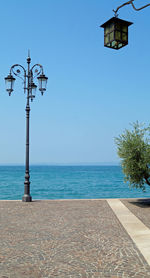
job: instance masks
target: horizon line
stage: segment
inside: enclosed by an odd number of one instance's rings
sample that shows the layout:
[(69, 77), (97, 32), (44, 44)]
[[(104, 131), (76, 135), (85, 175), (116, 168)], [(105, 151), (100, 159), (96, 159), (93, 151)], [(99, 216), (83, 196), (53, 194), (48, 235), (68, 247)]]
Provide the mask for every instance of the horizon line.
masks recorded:
[[(118, 162), (94, 162), (96, 163), (88, 162), (90, 163), (86, 162), (81, 162), (79, 163), (30, 163), (30, 166), (118, 166), (121, 164)], [(25, 166), (25, 164), (21, 163), (0, 163), (0, 166)]]

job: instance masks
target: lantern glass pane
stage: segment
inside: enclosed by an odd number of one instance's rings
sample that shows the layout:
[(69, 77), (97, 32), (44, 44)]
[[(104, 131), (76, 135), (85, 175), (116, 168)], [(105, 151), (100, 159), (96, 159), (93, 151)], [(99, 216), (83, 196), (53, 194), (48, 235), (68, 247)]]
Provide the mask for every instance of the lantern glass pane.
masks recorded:
[(126, 42), (128, 41), (128, 37), (126, 32), (125, 34), (123, 31), (122, 35), (122, 39), (125, 43)]
[(39, 90), (43, 89), (42, 88), (42, 79), (40, 77), (38, 80), (39, 86)]
[(104, 32), (106, 36), (109, 32), (109, 26), (108, 26), (106, 28), (105, 26)]
[(112, 47), (115, 48), (116, 46), (116, 41), (113, 41), (112, 43)]
[(111, 32), (110, 35), (110, 41), (114, 40), (114, 32)]
[(6, 91), (11, 92), (13, 91), (14, 87), (14, 83), (15, 79), (10, 78), (10, 80), (8, 77), (6, 80), (5, 78), (6, 90)]
[(45, 91), (46, 89), (47, 80), (43, 80), (42, 83), (42, 90)]
[(128, 26), (124, 25), (122, 27), (122, 31), (124, 32), (128, 32)]
[(110, 30), (111, 33), (114, 29), (114, 23), (111, 23), (109, 28)]
[(11, 85), (12, 90), (14, 90), (14, 86), (15, 80), (12, 80)]
[(121, 30), (121, 25), (118, 23), (117, 22), (115, 26), (117, 30)]
[(35, 96), (36, 92), (36, 88), (38, 87), (34, 86), (32, 88), (32, 95)]
[(37, 80), (39, 80), (39, 90), (42, 91), (46, 91), (47, 79), (48, 78), (42, 77), (41, 77)]
[(115, 39), (117, 40), (121, 40), (121, 32), (120, 31), (116, 31), (115, 34)]
[(109, 35), (108, 35), (106, 36), (105, 37), (105, 41), (104, 42), (105, 44), (109, 43)]
[(5, 79), (6, 91), (9, 91), (11, 88), (11, 80), (9, 79)]
[(124, 45), (122, 43), (118, 43), (118, 48), (120, 48)]

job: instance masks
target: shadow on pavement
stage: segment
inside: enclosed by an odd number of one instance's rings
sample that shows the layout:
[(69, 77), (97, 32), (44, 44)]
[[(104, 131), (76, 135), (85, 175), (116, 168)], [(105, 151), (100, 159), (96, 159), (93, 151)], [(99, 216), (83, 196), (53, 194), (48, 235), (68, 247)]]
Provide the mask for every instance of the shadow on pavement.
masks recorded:
[(132, 200), (128, 201), (130, 203), (136, 206), (144, 208), (144, 207), (147, 208), (145, 207), (150, 207), (150, 198), (146, 199), (138, 199), (135, 201)]

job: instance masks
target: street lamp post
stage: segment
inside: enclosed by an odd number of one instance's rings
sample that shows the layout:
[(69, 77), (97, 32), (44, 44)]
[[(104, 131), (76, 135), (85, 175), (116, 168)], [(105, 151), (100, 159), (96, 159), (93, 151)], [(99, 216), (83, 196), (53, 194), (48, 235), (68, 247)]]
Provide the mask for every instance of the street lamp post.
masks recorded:
[(22, 200), (24, 202), (31, 202), (32, 198), (30, 194), (30, 184), (29, 163), (29, 128), (30, 108), (30, 99), (32, 102), (35, 97), (35, 92), (37, 87), (34, 83), (33, 80), (36, 76), (39, 82), (39, 89), (42, 95), (46, 91), (46, 87), (48, 78), (44, 75), (43, 66), (39, 64), (35, 64), (30, 70), (31, 59), (29, 54), (27, 60), (27, 66), (28, 64), (27, 71), (22, 65), (18, 64), (14, 64), (10, 69), (10, 74), (5, 78), (6, 86), (6, 90), (10, 96), (13, 91), (15, 79), (13, 75), (14, 75), (22, 79), (24, 84), (24, 90), (27, 94), (27, 98), (26, 109), (25, 108), (26, 114), (26, 153), (25, 172), (24, 193)]

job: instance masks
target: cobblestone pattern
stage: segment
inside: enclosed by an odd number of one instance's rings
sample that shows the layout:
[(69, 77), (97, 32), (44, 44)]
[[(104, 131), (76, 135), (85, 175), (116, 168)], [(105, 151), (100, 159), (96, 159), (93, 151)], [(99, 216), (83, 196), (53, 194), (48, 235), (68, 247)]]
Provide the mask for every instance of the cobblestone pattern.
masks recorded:
[(102, 200), (91, 201), (85, 200), (80, 200), (72, 201), (43, 201), (28, 203), (24, 203), (17, 201), (0, 201), (0, 260), (0, 278), (59, 278), (103, 278), (107, 277), (116, 278), (146, 278), (150, 277), (150, 268), (116, 217), (106, 201)]
[(150, 229), (150, 199), (124, 199), (126, 200), (121, 200), (124, 205), (137, 217)]

